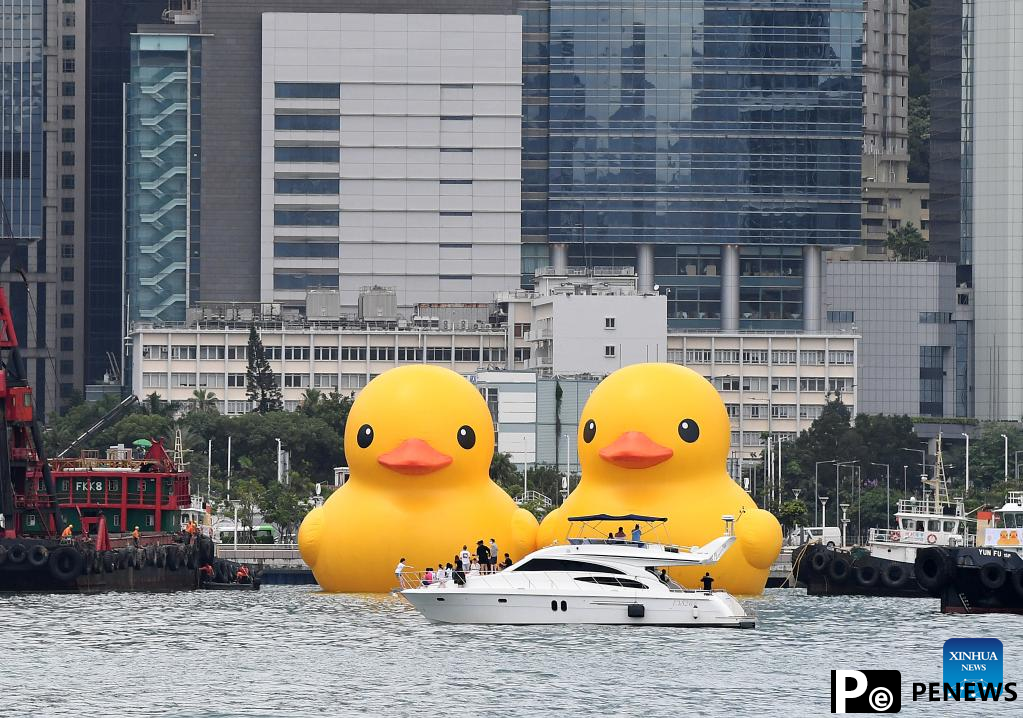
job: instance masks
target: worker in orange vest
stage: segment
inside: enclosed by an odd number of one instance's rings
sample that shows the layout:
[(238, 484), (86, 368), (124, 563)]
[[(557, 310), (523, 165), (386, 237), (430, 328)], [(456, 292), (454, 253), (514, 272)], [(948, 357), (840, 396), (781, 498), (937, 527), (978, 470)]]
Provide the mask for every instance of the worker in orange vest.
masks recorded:
[(191, 518), (186, 526), (186, 531), (188, 535), (188, 543), (191, 544), (194, 542), (197, 531), (197, 526)]
[(239, 583), (249, 583), (249, 568), (245, 565), (241, 565), (236, 574), (236, 581)]
[(140, 534), (139, 527), (135, 525), (132, 535), (133, 542), (136, 548), (140, 547)]
[(67, 543), (71, 541), (73, 532), (73, 527), (70, 521), (62, 532), (60, 537), (62, 542)]

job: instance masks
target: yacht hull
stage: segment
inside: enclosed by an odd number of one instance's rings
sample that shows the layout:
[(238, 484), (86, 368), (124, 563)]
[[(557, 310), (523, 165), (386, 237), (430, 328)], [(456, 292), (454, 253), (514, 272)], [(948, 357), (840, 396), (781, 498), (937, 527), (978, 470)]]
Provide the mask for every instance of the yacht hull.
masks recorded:
[(607, 625), (654, 625), (661, 626), (754, 628), (755, 620), (734, 598), (722, 592), (688, 592), (678, 597), (633, 597), (622, 595), (487, 593), (457, 588), (445, 589), (406, 589), (400, 594), (431, 622), (466, 624), (530, 625), (582, 624)]

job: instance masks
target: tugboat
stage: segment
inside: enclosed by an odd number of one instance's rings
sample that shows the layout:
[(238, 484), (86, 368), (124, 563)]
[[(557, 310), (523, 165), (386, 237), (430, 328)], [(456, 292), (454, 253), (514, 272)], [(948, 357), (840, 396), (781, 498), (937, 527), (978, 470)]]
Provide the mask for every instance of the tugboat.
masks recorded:
[(1023, 491), (1009, 491), (1002, 508), (978, 512), (977, 547), (948, 548), (934, 547), (919, 552), (916, 558), (916, 573), (919, 583), (940, 600), (942, 613), (1006, 613), (1023, 614)]
[[(138, 442), (138, 448), (113, 447), (101, 458), (97, 452), (82, 452), (81, 458), (47, 460), (33, 408), (34, 404), (6, 295), (0, 287), (0, 551), (0, 592), (28, 592), (174, 591), (200, 588), (198, 567), (208, 562), (214, 568), (214, 579), (230, 581), (239, 566), (215, 559), (212, 539), (178, 532), (180, 510), (189, 504), (190, 477), (179, 456), (174, 459), (159, 440)], [(131, 403), (130, 398), (77, 440), (76, 445)]]
[(973, 537), (968, 530), (971, 521), (966, 515), (962, 497), (949, 499), (939, 436), (933, 478), (921, 480), (931, 491), (920, 499), (913, 497), (898, 501), (894, 529), (871, 528), (866, 547), (834, 548), (817, 543), (808, 543), (793, 553), (792, 563), (795, 580), (805, 586), (809, 595), (860, 595), (926, 598), (933, 595), (919, 583), (915, 566), (920, 552), (933, 547), (962, 547), (974, 545)]

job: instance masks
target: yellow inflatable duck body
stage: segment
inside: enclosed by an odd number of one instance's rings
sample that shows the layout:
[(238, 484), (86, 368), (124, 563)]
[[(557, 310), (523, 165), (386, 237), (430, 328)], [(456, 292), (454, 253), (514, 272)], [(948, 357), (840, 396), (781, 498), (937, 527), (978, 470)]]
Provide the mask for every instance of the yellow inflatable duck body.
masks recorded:
[(781, 526), (772, 514), (758, 508), (753, 500), (726, 472), (730, 441), (730, 425), (724, 404), (710, 382), (688, 368), (671, 364), (651, 363), (628, 366), (612, 373), (594, 389), (582, 412), (578, 440), (581, 480), (562, 506), (544, 518), (538, 536), (541, 547), (566, 538), (570, 516), (601, 514), (667, 517), (666, 532), (647, 533), (646, 540), (689, 546), (702, 545), (724, 533), (723, 514), (734, 515), (737, 540), (717, 565), (674, 570), (671, 574), (686, 587), (699, 587), (699, 579), (709, 571), (716, 587), (741, 595), (762, 594), (771, 566), (779, 554), (782, 542)]
[(465, 544), (473, 551), (478, 540), (495, 539), (502, 559), (505, 551), (517, 560), (534, 549), (538, 525), (531, 513), (519, 507), (488, 475), (494, 448), (493, 421), (482, 395), (465, 378), (447, 369), (426, 364), (394, 368), (373, 379), (358, 396), (347, 419), (344, 443), (351, 479), (305, 517), (298, 535), (299, 550), (323, 590), (333, 592), (385, 592), (397, 587), (395, 568), (402, 557), (413, 572), (437, 567), (438, 562), (451, 562)]

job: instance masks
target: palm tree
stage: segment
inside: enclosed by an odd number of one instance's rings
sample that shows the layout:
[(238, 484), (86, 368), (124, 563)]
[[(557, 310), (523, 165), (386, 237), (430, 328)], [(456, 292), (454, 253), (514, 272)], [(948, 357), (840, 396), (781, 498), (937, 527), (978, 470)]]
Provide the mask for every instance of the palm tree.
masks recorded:
[(311, 388), (305, 390), (302, 394), (302, 407), (309, 410), (319, 403), (322, 397), (322, 393), (320, 390)]
[(179, 407), (178, 402), (165, 401), (158, 393), (154, 392), (146, 396), (144, 406), (146, 413), (153, 415), (173, 418)]
[(205, 413), (212, 413), (218, 411), (218, 403), (216, 395), (204, 389), (196, 389), (192, 394), (191, 404), (194, 411)]

